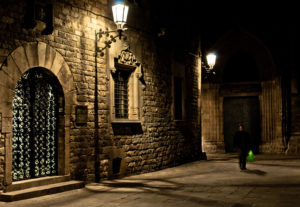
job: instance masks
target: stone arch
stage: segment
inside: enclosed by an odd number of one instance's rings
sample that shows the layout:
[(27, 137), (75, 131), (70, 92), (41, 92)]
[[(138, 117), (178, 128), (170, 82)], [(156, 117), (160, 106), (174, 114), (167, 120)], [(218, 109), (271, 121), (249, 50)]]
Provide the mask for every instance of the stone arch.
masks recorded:
[[(221, 37), (214, 45), (211, 49), (219, 55), (216, 64), (216, 75), (213, 81), (207, 80), (202, 86), (201, 120), (206, 120), (202, 122), (202, 138), (203, 150), (209, 152), (215, 152), (219, 151), (224, 152), (224, 104), (224, 98), (229, 97), (258, 97), (259, 101), (260, 117), (260, 133), (261, 141), (259, 149), (262, 152), (272, 151), (273, 142), (278, 148), (282, 145), (276, 144), (281, 142), (280, 137), (282, 137), (281, 121), (282, 119), (282, 105), (281, 82), (274, 58), (266, 44), (256, 35), (242, 29), (236, 29), (230, 31)], [(223, 77), (224, 69), (231, 57), (239, 51), (243, 51), (248, 55), (253, 58), (258, 70), (258, 81), (252, 80), (245, 82), (227, 83), (223, 81)], [(274, 151), (280, 151), (280, 149), (274, 149)]]
[(58, 158), (58, 163), (61, 167), (57, 170), (59, 175), (69, 175), (69, 147), (67, 143), (69, 142), (70, 122), (70, 117), (71, 119), (73, 105), (76, 104), (76, 91), (71, 71), (61, 54), (49, 45), (42, 42), (30, 42), (16, 48), (6, 59), (0, 68), (0, 113), (2, 113), (2, 133), (6, 134), (5, 143), (5, 164), (4, 185), (8, 185), (12, 183), (11, 171), (12, 169), (12, 125), (13, 109), (12, 104), (15, 88), (18, 81), (27, 70), (34, 68), (43, 68), (50, 71), (57, 79), (61, 85), (63, 91), (64, 101), (64, 116), (60, 117), (61, 128), (58, 133), (60, 133), (62, 137), (57, 141), (60, 147)]
[(261, 80), (268, 80), (273, 78), (276, 74), (276, 68), (275, 64), (274, 59), (271, 54), (271, 53), (267, 47), (259, 38), (252, 34), (248, 32), (241, 29), (242, 30), (234, 30), (230, 31), (219, 39), (214, 45), (212, 49), (213, 50), (220, 54), (216, 63), (217, 80), (222, 82), (222, 78), (224, 70), (224, 67), (230, 58), (239, 51), (244, 51), (247, 55), (252, 56), (257, 64), (258, 70), (260, 72), (259, 76)]
[(260, 81), (259, 72), (255, 59), (250, 55), (243, 51), (238, 51), (234, 54), (233, 54), (231, 58), (229, 58), (225, 66), (224, 67), (222, 77), (222, 81), (223, 83), (236, 82), (251, 82), (256, 81), (256, 82)]

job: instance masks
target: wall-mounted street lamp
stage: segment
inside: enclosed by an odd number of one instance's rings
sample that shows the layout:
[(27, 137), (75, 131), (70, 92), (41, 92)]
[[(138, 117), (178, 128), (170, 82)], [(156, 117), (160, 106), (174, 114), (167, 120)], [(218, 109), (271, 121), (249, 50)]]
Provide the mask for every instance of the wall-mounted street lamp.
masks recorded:
[[(121, 38), (125, 39), (126, 38), (123, 34), (123, 32), (128, 29), (123, 27), (126, 23), (129, 8), (124, 1), (119, 0), (115, 0), (115, 2), (112, 8), (113, 15), (114, 21), (117, 26), (117, 30), (110, 30), (106, 29), (105, 31), (101, 29), (95, 32), (95, 87), (94, 92), (95, 90), (94, 109), (94, 113), (95, 131), (94, 135), (95, 157), (95, 182), (100, 182), (100, 162), (99, 153), (100, 155), (99, 148), (99, 127), (98, 104), (98, 71), (97, 62), (98, 52), (102, 56), (104, 56), (104, 51), (106, 48), (110, 48), (112, 43), (115, 42), (117, 38), (121, 39)], [(105, 46), (100, 48), (98, 45), (98, 41), (104, 36), (110, 39), (104, 42)], [(109, 35), (112, 33), (116, 33), (116, 35)]]
[[(106, 48), (110, 48), (112, 43), (115, 42), (117, 38), (121, 39), (123, 35), (123, 38), (125, 41), (126, 37), (122, 33), (128, 29), (123, 27), (126, 23), (129, 9), (129, 6), (122, 0), (115, 0), (115, 2), (113, 6), (112, 7), (113, 17), (114, 21), (117, 26), (117, 30), (107, 30), (109, 29), (104, 30), (100, 29), (99, 32), (96, 32), (96, 39), (95, 37), (96, 43), (96, 55), (100, 52), (100, 56), (104, 56), (104, 51)], [(109, 40), (105, 41), (105, 46), (101, 48), (97, 45), (98, 40), (99, 40), (104, 36), (109, 37)], [(115, 35), (109, 35), (112, 33), (118, 33)]]
[(215, 72), (213, 71), (216, 61), (216, 57), (215, 53), (209, 53), (208, 55), (207, 53), (206, 60), (206, 64), (203, 60), (202, 63), (202, 67), (205, 71), (207, 73), (211, 73), (215, 74)]
[(128, 12), (129, 8), (124, 2), (120, 1), (116, 2), (112, 7), (114, 22), (116, 23), (118, 31), (122, 31), (125, 24), (126, 24)]
[(212, 52), (213, 53), (208, 53), (206, 56), (206, 60), (202, 60), (202, 55), (197, 55), (190, 52), (187, 54), (189, 54), (195, 57), (200, 59), (201, 61), (201, 67), (204, 72), (204, 75), (211, 74), (209, 73), (215, 74), (215, 72), (213, 71), (216, 61), (216, 54)]

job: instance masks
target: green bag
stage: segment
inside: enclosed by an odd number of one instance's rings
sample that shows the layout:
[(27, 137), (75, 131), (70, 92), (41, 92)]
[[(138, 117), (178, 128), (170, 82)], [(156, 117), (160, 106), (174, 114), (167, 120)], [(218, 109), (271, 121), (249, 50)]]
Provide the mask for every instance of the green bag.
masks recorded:
[(252, 150), (250, 150), (248, 154), (248, 162), (253, 162), (255, 159), (255, 157)]

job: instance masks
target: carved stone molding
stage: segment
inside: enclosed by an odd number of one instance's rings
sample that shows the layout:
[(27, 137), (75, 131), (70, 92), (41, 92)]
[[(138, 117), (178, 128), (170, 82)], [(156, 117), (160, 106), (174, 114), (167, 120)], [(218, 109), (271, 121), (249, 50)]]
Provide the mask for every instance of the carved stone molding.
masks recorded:
[(138, 63), (134, 55), (130, 50), (129, 48), (126, 49), (121, 51), (118, 57), (119, 58), (115, 58), (115, 63), (126, 66), (133, 67), (137, 67), (141, 64), (139, 63)]
[[(113, 122), (117, 121), (121, 121), (122, 123), (126, 122), (135, 121), (140, 121), (141, 111), (141, 88), (142, 84), (141, 79), (143, 74), (141, 70), (141, 64), (137, 62), (136, 58), (129, 48), (122, 50), (118, 56), (114, 58), (114, 67), (110, 69), (111, 75), (113, 76), (116, 72), (121, 71), (126, 71), (130, 73), (128, 81), (128, 119), (123, 120), (116, 118), (115, 113), (115, 104), (114, 95), (111, 95), (111, 119)], [(110, 94), (114, 94), (114, 79), (115, 78), (111, 77), (110, 88)]]

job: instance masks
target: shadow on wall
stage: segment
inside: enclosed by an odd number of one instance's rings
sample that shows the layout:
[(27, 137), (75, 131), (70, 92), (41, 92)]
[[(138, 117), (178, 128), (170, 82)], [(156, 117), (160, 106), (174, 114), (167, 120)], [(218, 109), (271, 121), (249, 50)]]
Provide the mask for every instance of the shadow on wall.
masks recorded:
[[(72, 177), (77, 180), (82, 180), (86, 181), (88, 178), (87, 174), (88, 174), (87, 168), (86, 164), (83, 163), (87, 161), (83, 161), (83, 162), (78, 164), (75, 168), (75, 169), (72, 174), (71, 172), (71, 177)], [(81, 156), (80, 159), (85, 159), (87, 158), (83, 157), (85, 158), (81, 158), (84, 156)]]
[(112, 126), (114, 134), (115, 135), (132, 135), (143, 134), (143, 132), (142, 127), (140, 123), (113, 123)]

